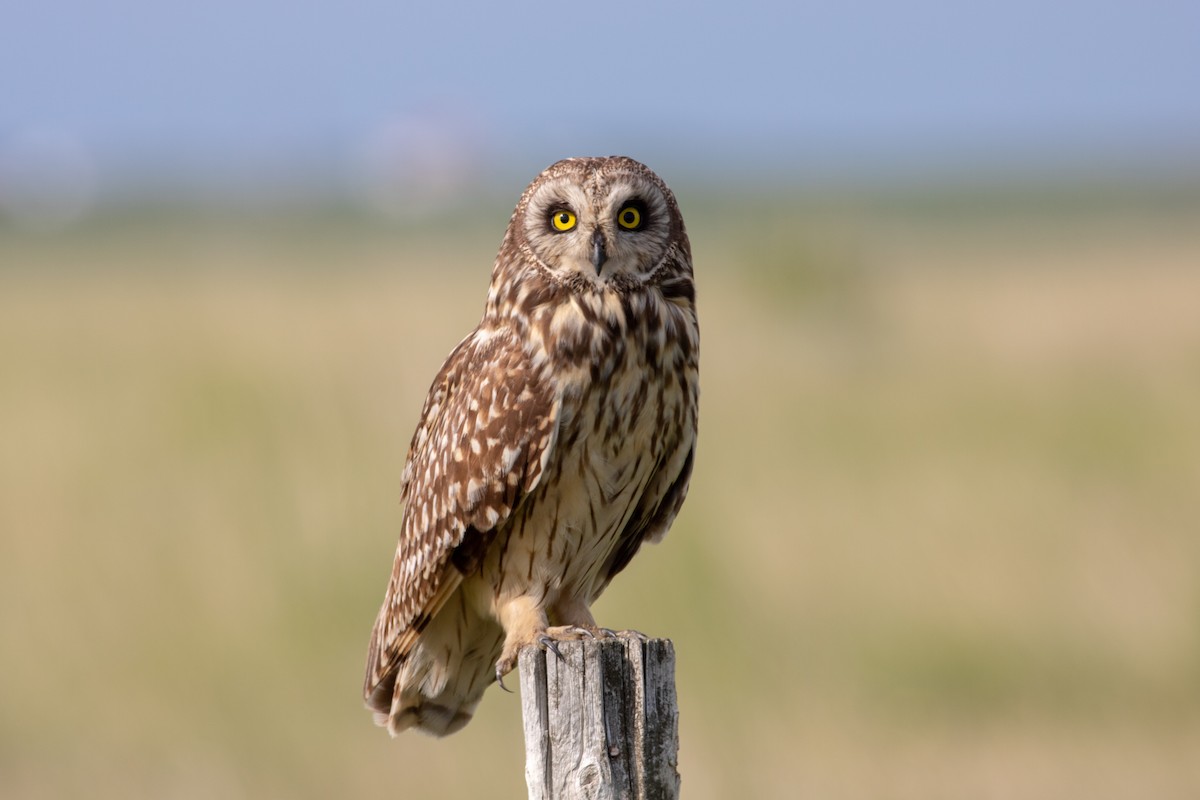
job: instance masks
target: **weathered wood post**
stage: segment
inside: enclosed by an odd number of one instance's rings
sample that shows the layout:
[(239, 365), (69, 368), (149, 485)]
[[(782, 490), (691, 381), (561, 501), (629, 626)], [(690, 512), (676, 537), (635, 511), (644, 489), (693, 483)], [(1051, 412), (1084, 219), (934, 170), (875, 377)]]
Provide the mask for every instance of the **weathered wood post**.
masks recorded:
[(680, 778), (677, 770), (678, 712), (674, 679), (674, 649), (670, 640), (620, 637), (557, 643), (562, 656), (531, 646), (520, 653), (520, 676), (526, 750), (526, 777), (530, 800), (675, 800), (679, 795)]

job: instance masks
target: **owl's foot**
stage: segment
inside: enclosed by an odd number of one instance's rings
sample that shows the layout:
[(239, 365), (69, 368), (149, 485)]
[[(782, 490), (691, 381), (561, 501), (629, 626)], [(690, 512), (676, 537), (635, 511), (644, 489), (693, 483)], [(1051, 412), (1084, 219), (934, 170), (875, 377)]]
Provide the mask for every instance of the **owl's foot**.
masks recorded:
[[(575, 625), (549, 626), (532, 641), (545, 651), (551, 652), (561, 661), (566, 659), (558, 646), (558, 642), (567, 641), (578, 641), (584, 639), (608, 638), (605, 635), (613, 633), (604, 629), (596, 629)], [(503, 682), (503, 677), (517, 666), (519, 655), (519, 649), (510, 654), (506, 651), (497, 662), (495, 668), (497, 682), (503, 690), (512, 693)]]
[(612, 629), (604, 627), (597, 627), (588, 632), (593, 638), (606, 639), (636, 639), (643, 643), (649, 641), (650, 637), (635, 630), (624, 630), (616, 631)]
[(537, 642), (543, 649), (552, 652), (561, 661), (566, 660), (558, 646), (559, 641), (578, 641), (586, 638), (595, 640), (597, 636), (594, 631), (586, 627), (574, 625), (564, 625), (548, 627), (543, 634), (537, 638)]
[(584, 639), (597, 639), (597, 633), (603, 630), (591, 626), (571, 625), (549, 626), (539, 641), (547, 639), (557, 641), (578, 641)]
[(651, 637), (633, 629), (615, 630), (609, 628), (592, 625), (564, 625), (548, 628), (544, 637), (538, 641), (545, 646), (543, 639), (548, 638), (560, 641), (575, 641), (585, 639), (635, 639), (643, 643), (649, 641)]
[(629, 629), (618, 631), (613, 631), (609, 629), (604, 629), (606, 633), (613, 637), (621, 639), (635, 639), (643, 643), (648, 642), (650, 637), (638, 631)]

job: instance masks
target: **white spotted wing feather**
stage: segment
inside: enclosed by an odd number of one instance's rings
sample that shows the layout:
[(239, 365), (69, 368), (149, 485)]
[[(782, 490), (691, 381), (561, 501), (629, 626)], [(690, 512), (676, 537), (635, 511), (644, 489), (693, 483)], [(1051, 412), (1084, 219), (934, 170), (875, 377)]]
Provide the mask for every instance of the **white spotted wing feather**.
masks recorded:
[(479, 328), (453, 350), (432, 385), (411, 445), (402, 478), (403, 524), (391, 576), (373, 632), (364, 689), (369, 706), (381, 715), (389, 712), (395, 672), (423, 629), (477, 561), (496, 527), (506, 520), (522, 497), (538, 484), (553, 446), (557, 408), (547, 383), (529, 364), (523, 348), (508, 330), (490, 332)]

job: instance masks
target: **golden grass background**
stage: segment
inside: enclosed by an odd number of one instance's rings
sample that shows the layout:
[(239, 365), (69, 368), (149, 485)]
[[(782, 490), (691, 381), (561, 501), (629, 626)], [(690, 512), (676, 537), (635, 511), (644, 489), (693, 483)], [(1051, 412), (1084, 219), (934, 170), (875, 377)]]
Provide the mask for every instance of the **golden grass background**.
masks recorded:
[[(703, 336), (701, 442), (690, 501), (664, 544), (645, 550), (596, 607), (601, 623), (674, 638), (678, 654), (683, 786), (686, 798), (1185, 798), (1200, 795), (1200, 224), (1195, 197), (977, 197), (966, 193), (875, 202), (726, 191), (700, 185), (679, 191), (696, 254)], [(493, 690), (466, 731), (442, 741), (412, 735), (393, 741), (373, 726), (358, 697), (366, 642), (394, 551), (401, 463), (426, 387), (446, 353), (476, 321), (509, 206), (499, 201), (416, 224), (390, 226), (341, 213), (241, 218), (166, 212), (111, 216), (54, 238), (0, 230), (0, 797), (524, 797), (519, 700)]]

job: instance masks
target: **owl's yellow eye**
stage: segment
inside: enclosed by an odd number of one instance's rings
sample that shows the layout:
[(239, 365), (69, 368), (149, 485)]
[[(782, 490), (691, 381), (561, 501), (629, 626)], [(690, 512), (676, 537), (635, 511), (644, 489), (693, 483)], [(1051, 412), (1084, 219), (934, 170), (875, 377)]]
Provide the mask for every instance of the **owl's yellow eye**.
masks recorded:
[(630, 205), (621, 209), (617, 216), (617, 220), (620, 226), (628, 230), (636, 230), (642, 225), (642, 213), (637, 207)]
[(565, 232), (574, 228), (577, 223), (577, 219), (574, 213), (565, 209), (560, 209), (553, 212), (550, 219), (553, 229), (560, 232)]

